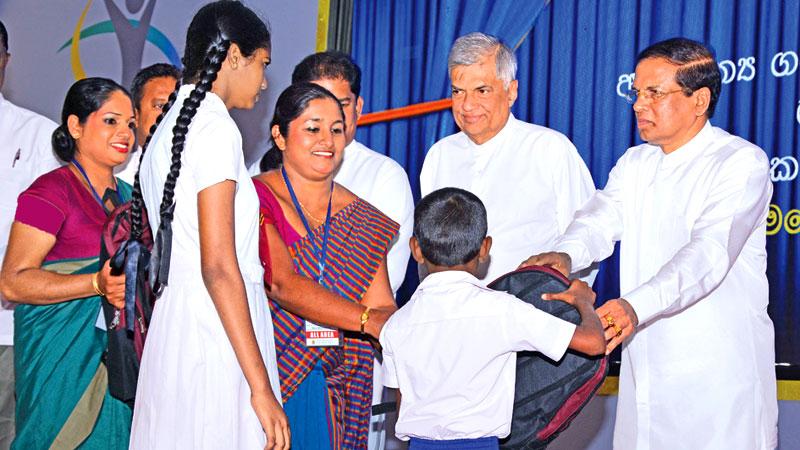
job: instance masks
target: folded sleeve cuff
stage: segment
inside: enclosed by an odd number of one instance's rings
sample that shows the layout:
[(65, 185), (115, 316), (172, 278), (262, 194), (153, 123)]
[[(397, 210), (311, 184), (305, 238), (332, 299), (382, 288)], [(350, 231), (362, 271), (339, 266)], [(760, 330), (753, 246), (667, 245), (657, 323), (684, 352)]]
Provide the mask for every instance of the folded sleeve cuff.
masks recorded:
[(648, 322), (657, 316), (661, 311), (659, 299), (657, 291), (651, 286), (645, 284), (636, 288), (622, 296), (631, 306), (636, 314), (640, 326)]

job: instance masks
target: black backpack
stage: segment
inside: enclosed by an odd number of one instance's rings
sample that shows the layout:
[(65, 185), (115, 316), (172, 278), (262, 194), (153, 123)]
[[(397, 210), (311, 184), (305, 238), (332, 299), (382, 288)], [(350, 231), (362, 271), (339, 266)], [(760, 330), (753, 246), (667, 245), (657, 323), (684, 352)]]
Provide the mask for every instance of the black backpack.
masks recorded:
[[(587, 402), (591, 399), (602, 384), (607, 373), (607, 357), (588, 357), (569, 350), (560, 361), (553, 361), (537, 352), (519, 352), (517, 356), (516, 382), (511, 432), (508, 437), (499, 442), (502, 449), (542, 449), (568, 427), (570, 423)], [(574, 307), (562, 301), (547, 301), (540, 299), (543, 293), (561, 292), (568, 287), (569, 281), (557, 271), (548, 267), (532, 266), (503, 275), (487, 286), (492, 289), (509, 293), (545, 312), (575, 324), (580, 324), (580, 315)]]

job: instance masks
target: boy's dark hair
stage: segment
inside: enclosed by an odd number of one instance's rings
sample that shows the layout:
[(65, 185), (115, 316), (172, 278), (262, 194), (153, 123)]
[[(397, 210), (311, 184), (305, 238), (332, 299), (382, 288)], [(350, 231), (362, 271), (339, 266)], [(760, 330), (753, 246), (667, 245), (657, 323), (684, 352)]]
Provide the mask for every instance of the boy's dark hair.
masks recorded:
[(146, 83), (155, 78), (168, 77), (175, 78), (178, 83), (181, 78), (181, 73), (179, 69), (171, 64), (161, 63), (156, 63), (140, 70), (135, 76), (132, 82), (130, 92), (133, 100), (134, 108), (141, 109), (141, 103), (144, 87)]
[(470, 192), (456, 188), (443, 188), (426, 195), (417, 205), (414, 212), (414, 235), (426, 260), (438, 266), (452, 266), (465, 264), (478, 256), (483, 241), (487, 233), (487, 215), (485, 207), (479, 198)]
[(713, 52), (708, 48), (699, 42), (684, 38), (678, 37), (656, 43), (648, 47), (637, 55), (636, 64), (647, 58), (663, 58), (675, 65), (679, 66), (675, 76), (675, 81), (683, 90), (684, 95), (688, 96), (697, 90), (705, 87), (709, 88), (711, 95), (706, 115), (710, 119), (714, 114), (716, 105), (719, 98), (721, 87), (721, 74)]
[(361, 74), (361, 70), (348, 54), (338, 51), (327, 51), (313, 54), (306, 57), (294, 68), (292, 75), (292, 83), (309, 82), (322, 79), (341, 79), (346, 81), (349, 85), (351, 91), (356, 97), (360, 95)]

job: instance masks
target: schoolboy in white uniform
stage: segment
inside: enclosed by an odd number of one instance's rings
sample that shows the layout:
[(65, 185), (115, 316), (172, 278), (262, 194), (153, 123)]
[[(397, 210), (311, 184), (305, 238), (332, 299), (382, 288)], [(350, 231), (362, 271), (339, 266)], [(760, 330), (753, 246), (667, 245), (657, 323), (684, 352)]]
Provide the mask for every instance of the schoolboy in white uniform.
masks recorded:
[(481, 262), (488, 257), (492, 238), (486, 237), (487, 217), (485, 207), (475, 195), (459, 188), (443, 188), (424, 197), (414, 211), (414, 233), (410, 243), (413, 258), (426, 268), (428, 274), (408, 303), (392, 316), (383, 328), (380, 337), (384, 360), (384, 385), (399, 389), (401, 397), (396, 433), (400, 440), (410, 440), (410, 449), (442, 448), (477, 449), (497, 449), (499, 439), (510, 434), (515, 381), (516, 351), (536, 350), (554, 360), (559, 360), (568, 348), (592, 355), (603, 354), (605, 342), (600, 322), (593, 309), (594, 294), (586, 283), (575, 279), (567, 291), (559, 294), (546, 294), (545, 299), (559, 299), (574, 305), (581, 314), (581, 324), (577, 326), (543, 312), (511, 295), (483, 287), (475, 275)]

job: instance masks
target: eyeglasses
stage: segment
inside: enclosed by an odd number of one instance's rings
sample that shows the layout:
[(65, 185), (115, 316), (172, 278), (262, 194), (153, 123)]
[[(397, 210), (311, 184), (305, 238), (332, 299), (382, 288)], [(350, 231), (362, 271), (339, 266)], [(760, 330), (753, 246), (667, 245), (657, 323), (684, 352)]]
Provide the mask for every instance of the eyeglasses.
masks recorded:
[(655, 88), (646, 88), (643, 92), (635, 88), (631, 88), (623, 93), (623, 98), (630, 104), (634, 104), (640, 96), (648, 100), (655, 102), (660, 101), (668, 95), (678, 92), (686, 92), (682, 89), (677, 89), (670, 91), (662, 91)]

